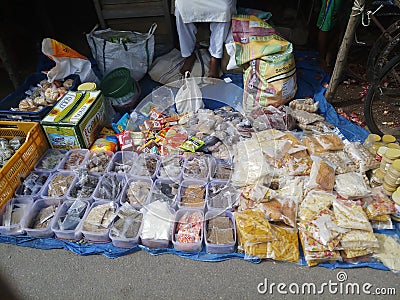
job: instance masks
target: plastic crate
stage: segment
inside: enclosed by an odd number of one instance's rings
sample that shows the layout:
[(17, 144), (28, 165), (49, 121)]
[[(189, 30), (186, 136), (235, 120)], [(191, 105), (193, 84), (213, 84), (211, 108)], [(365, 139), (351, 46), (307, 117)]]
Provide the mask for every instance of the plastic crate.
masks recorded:
[(0, 121), (0, 137), (10, 139), (16, 136), (21, 136), (26, 137), (25, 141), (22, 145), (4, 166), (0, 170), (0, 209), (14, 194), (15, 190), (21, 182), (21, 178), (25, 178), (33, 169), (35, 165), (42, 155), (50, 148), (45, 135), (39, 123), (35, 122), (4, 121)]
[[(14, 107), (18, 107), (20, 101), (26, 98), (27, 96), (25, 93), (31, 86), (35, 86), (40, 83), (41, 80), (47, 79), (47, 75), (43, 73), (32, 73), (25, 79), (24, 83), (13, 92), (4, 98), (0, 102), (0, 119), (5, 120), (13, 119), (14, 120), (30, 121), (34, 122), (35, 121), (39, 122), (51, 109), (54, 105), (44, 106), (41, 110), (37, 112), (20, 111), (10, 110)], [(73, 79), (73, 84), (70, 90), (75, 90), (80, 83), (79, 75), (71, 74), (64, 79)]]

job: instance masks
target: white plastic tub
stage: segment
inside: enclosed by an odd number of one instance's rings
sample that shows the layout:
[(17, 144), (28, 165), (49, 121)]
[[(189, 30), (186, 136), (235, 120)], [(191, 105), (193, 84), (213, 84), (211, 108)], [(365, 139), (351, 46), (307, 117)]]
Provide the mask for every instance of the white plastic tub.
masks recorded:
[[(93, 194), (93, 197), (95, 201), (99, 201), (103, 200), (112, 201), (119, 203), (126, 185), (126, 174), (106, 173), (101, 177), (97, 186)], [(110, 182), (111, 178), (115, 178), (114, 179), (117, 183), (117, 185), (113, 185), (112, 189), (116, 189), (115, 190), (110, 192), (115, 194), (116, 195), (107, 196), (102, 190), (106, 182)]]
[(85, 165), (85, 163), (91, 152), (87, 149), (70, 149), (66, 154), (64, 158), (60, 163), (57, 169), (59, 171), (71, 171), (76, 170), (80, 168)]
[(39, 171), (54, 172), (58, 169), (59, 165), (66, 155), (68, 151), (67, 150), (57, 149), (48, 149), (42, 156), (35, 165), (34, 168), (35, 171)]
[[(204, 211), (206, 203), (206, 190), (207, 182), (203, 180), (196, 180), (188, 179), (182, 181), (180, 187), (179, 191), (178, 204), (178, 208), (195, 208), (200, 209)], [(200, 187), (203, 194), (202, 201), (200, 202), (201, 201), (194, 203), (182, 202), (183, 198), (188, 187), (192, 187), (190, 186), (198, 186)]]
[[(181, 251), (190, 252), (197, 252), (201, 251), (202, 247), (203, 240), (204, 220), (204, 213), (202, 210), (196, 209), (184, 208), (180, 208), (176, 213), (172, 242), (174, 246), (174, 249)], [(180, 219), (186, 214), (194, 214), (192, 213), (199, 214), (200, 214), (200, 225), (201, 231), (199, 237), (199, 241), (195, 242), (189, 242), (187, 243), (178, 241), (177, 236), (178, 232), (177, 232)], [(185, 223), (188, 224), (190, 223)]]
[[(49, 178), (45, 185), (43, 187), (41, 191), (40, 196), (42, 198), (54, 198), (62, 200), (66, 198), (69, 190), (76, 177), (74, 172), (67, 172), (61, 171), (59, 172), (53, 173)], [(64, 194), (59, 196), (58, 197), (49, 195), (49, 191), (50, 185), (52, 181), (56, 176), (62, 176), (65, 180), (68, 176), (72, 176), (72, 180), (68, 186), (62, 187), (66, 189), (65, 190)], [(60, 191), (61, 193), (61, 188)]]
[(137, 158), (138, 154), (136, 152), (130, 151), (117, 151), (114, 155), (108, 167), (107, 172), (110, 173), (121, 173), (128, 174), (130, 171), (134, 162)]
[[(46, 185), (48, 181), (51, 174), (50, 172), (32, 171), (26, 176), (20, 185), (16, 188), (15, 193), (15, 197), (32, 197), (34, 200), (40, 198), (41, 193), (43, 189)], [(30, 176), (39, 176), (37, 181), (36, 179), (36, 181), (38, 189), (34, 191), (29, 189), (25, 190), (25, 186), (28, 186), (28, 181), (30, 181), (32, 177)], [(43, 182), (40, 181), (42, 178)]]
[[(124, 205), (122, 204), (128, 201), (128, 195), (130, 191), (131, 184), (139, 183), (143, 183), (149, 185), (149, 189), (145, 196), (143, 193), (143, 199), (139, 197), (140, 198), (135, 201), (134, 200), (129, 204), (132, 206), (136, 209), (139, 210), (145, 205), (148, 203), (148, 199), (152, 188), (153, 182), (150, 178), (130, 177), (129, 176), (126, 184), (123, 190), (120, 200), (120, 205)], [(145, 189), (142, 190), (145, 191)]]

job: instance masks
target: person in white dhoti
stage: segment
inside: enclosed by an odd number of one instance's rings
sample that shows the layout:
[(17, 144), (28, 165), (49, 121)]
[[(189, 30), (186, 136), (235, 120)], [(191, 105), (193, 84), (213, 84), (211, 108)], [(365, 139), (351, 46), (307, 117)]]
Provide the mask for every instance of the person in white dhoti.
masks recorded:
[(180, 70), (181, 74), (185, 74), (186, 71), (191, 71), (193, 67), (196, 58), (194, 52), (196, 44), (196, 40), (197, 28), (195, 23), (200, 22), (206, 22), (210, 23), (210, 36), (209, 51), (211, 55), (209, 77), (219, 77), (220, 65), (221, 59), (223, 55), (223, 51), (224, 43), (228, 36), (229, 30), (231, 26), (231, 18), (236, 9), (236, 0), (175, 0), (175, 11), (177, 31), (178, 32), (181, 54), (185, 59), (183, 66)]

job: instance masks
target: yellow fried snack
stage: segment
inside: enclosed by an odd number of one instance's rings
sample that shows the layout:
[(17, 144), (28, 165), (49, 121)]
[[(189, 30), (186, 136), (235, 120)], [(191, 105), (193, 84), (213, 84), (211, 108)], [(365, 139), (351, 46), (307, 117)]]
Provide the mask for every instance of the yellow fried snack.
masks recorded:
[(235, 219), (237, 230), (241, 237), (240, 239), (242, 244), (251, 243), (259, 243), (268, 242), (274, 240), (276, 237), (272, 229), (270, 224), (261, 211), (245, 210), (247, 211), (239, 212), (235, 213)]
[(271, 225), (277, 237), (277, 240), (272, 241), (268, 243), (268, 257), (276, 260), (294, 262), (298, 262), (300, 257), (298, 238), (297, 230), (292, 228), (273, 225)]

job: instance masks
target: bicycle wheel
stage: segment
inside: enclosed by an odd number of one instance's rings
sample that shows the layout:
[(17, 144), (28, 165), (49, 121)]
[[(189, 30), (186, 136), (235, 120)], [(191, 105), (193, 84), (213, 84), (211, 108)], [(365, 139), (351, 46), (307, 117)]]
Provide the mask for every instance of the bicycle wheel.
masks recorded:
[(369, 130), (373, 133), (380, 134), (391, 134), (400, 139), (400, 56), (394, 58), (382, 68), (380, 74), (374, 82), (370, 86), (364, 102), (364, 113)]
[(376, 78), (383, 66), (393, 58), (400, 53), (400, 19), (394, 23), (387, 29), (385, 33), (382, 33), (374, 43), (372, 47), (368, 56), (367, 63), (367, 77), (369, 82), (373, 82)]

